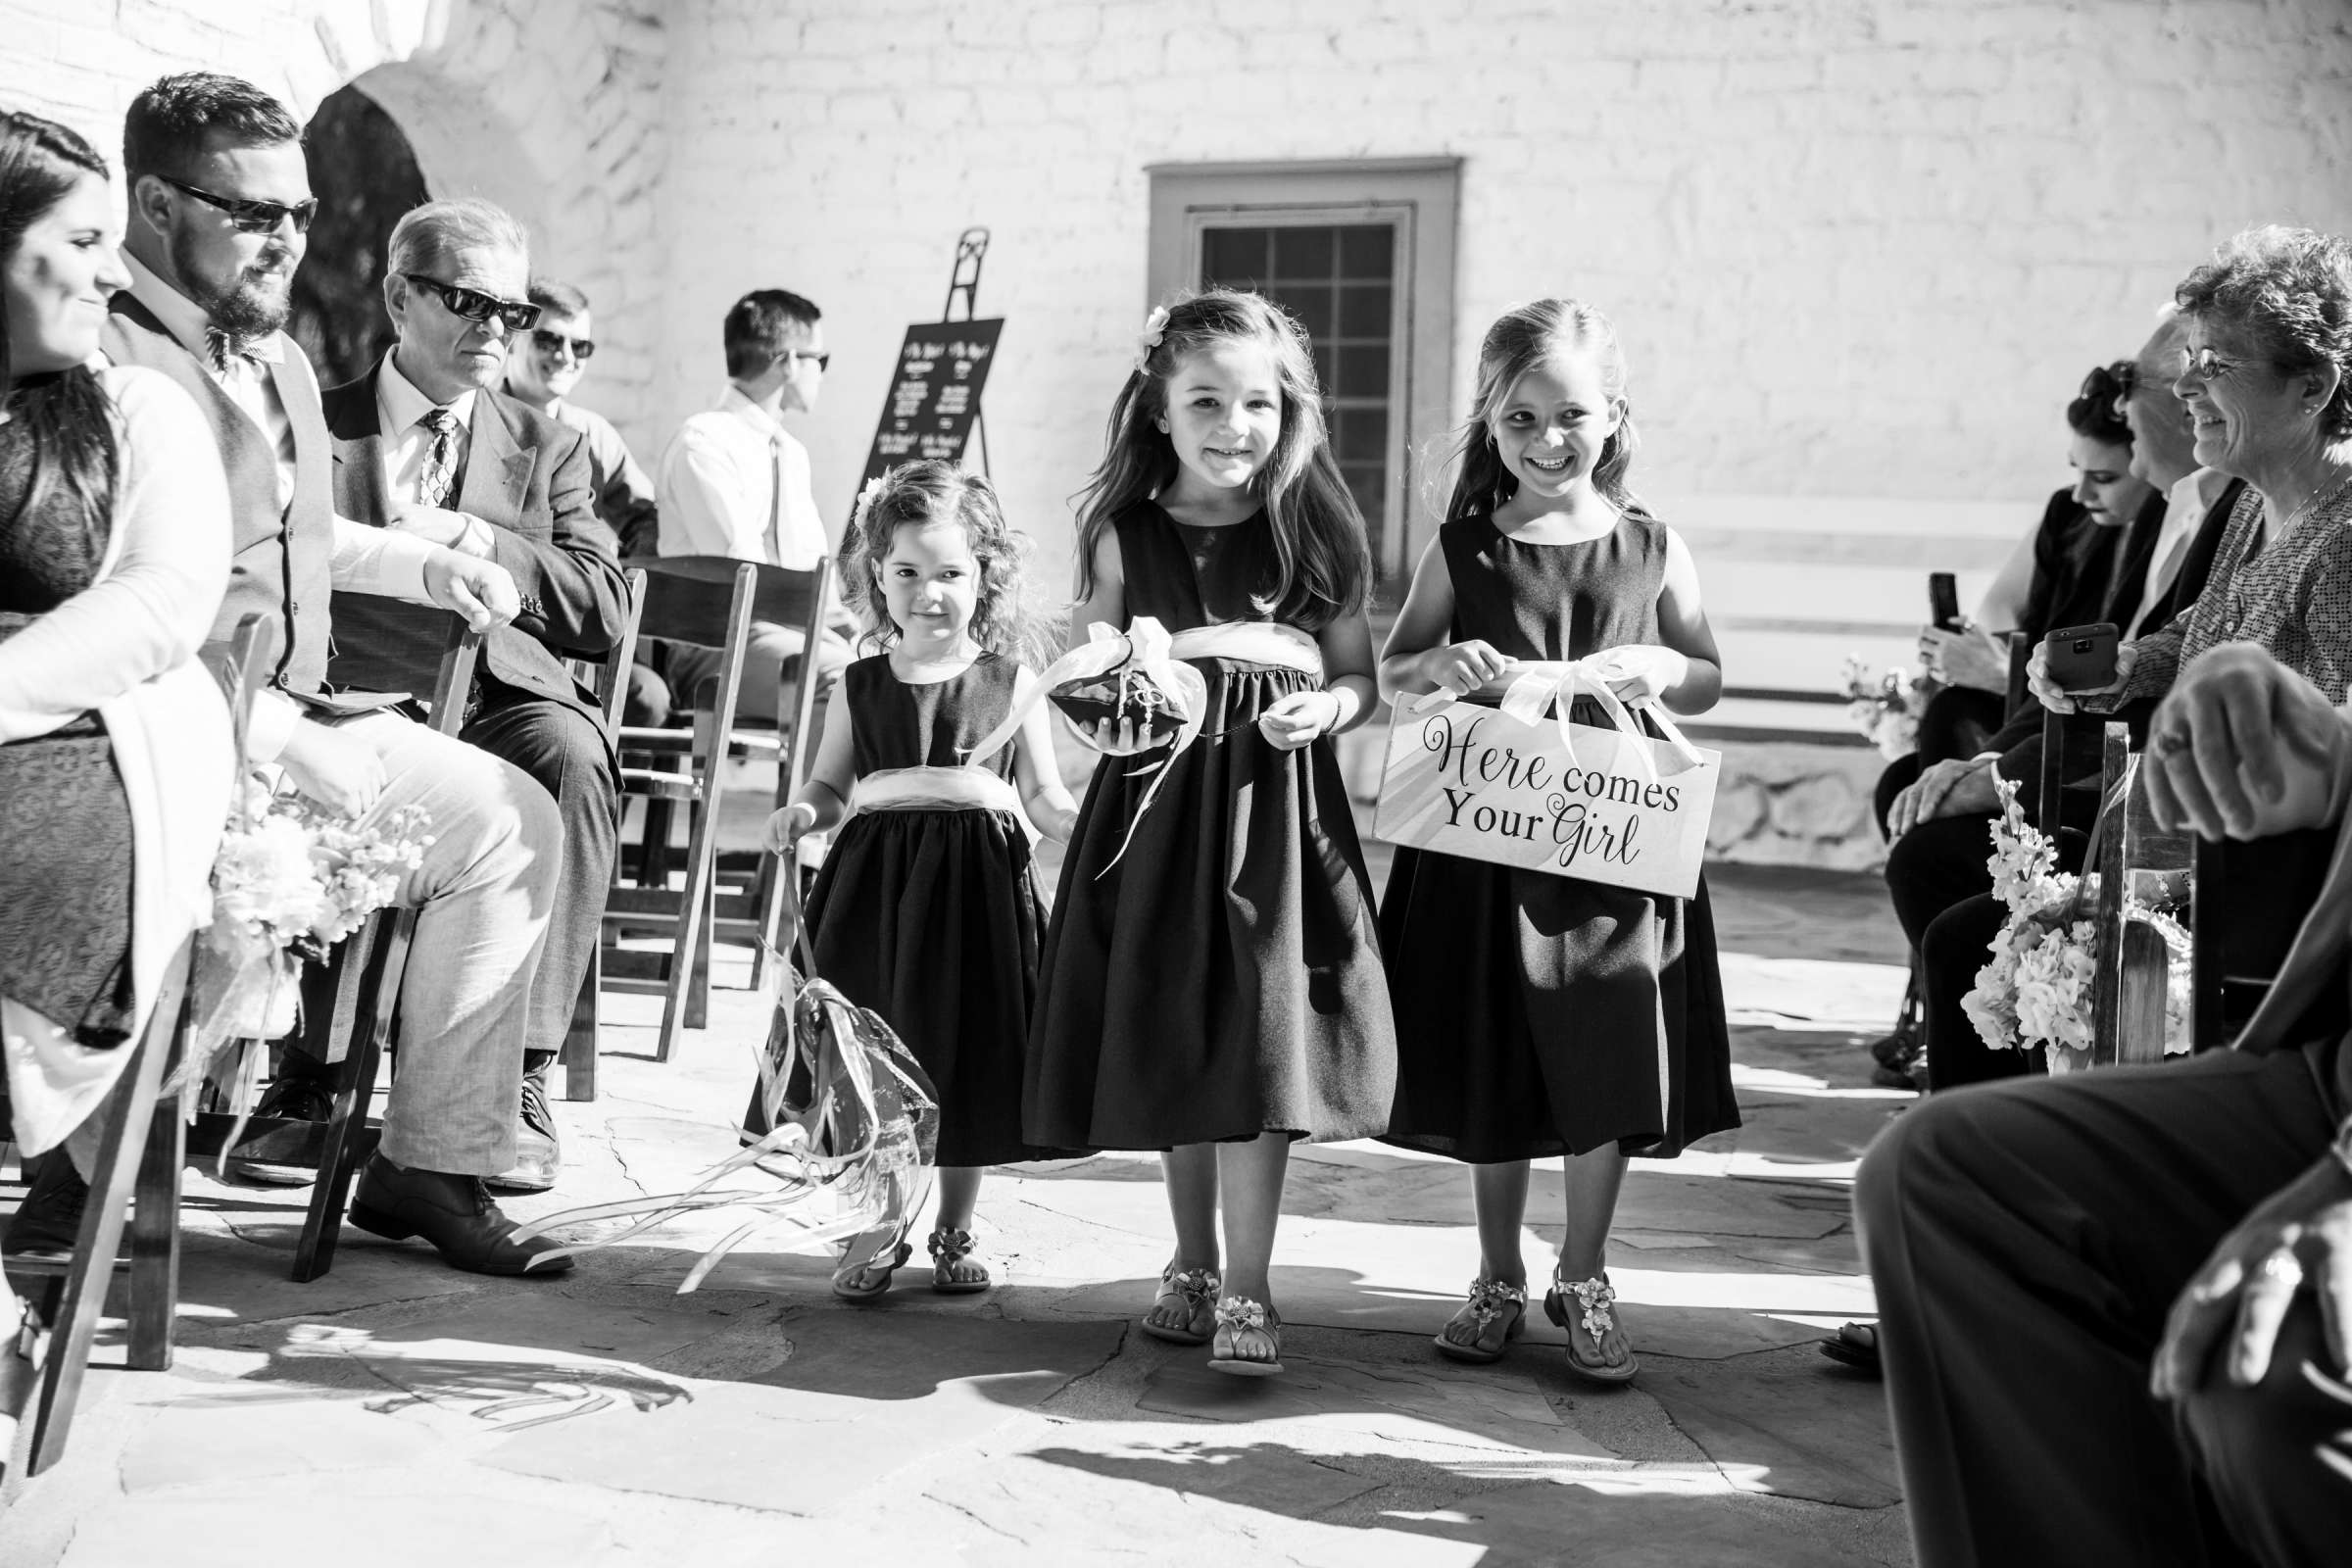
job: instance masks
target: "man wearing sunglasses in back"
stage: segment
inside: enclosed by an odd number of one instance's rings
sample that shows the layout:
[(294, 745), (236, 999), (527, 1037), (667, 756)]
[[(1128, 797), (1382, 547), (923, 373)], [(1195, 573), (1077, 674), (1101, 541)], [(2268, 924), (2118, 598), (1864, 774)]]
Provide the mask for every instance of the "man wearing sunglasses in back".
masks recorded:
[[(133, 100), (123, 129), (129, 208), (123, 253), (133, 285), (112, 297), (101, 347), (112, 361), (159, 369), (194, 397), (220, 446), (231, 492), (233, 571), (205, 654), (218, 663), (241, 618), (258, 612), (275, 635), (277, 655), (249, 730), (250, 760), (280, 764), (294, 787), (334, 813), (369, 822), (409, 805), (430, 814), (432, 840), (419, 865), (401, 876), (396, 902), (418, 911), (399, 1007), (398, 1077), (386, 1102), (382, 1138), (352, 1201), (353, 1222), (392, 1236), (424, 1235), (455, 1267), (491, 1274), (560, 1274), (569, 1258), (542, 1261), (548, 1241), (518, 1242), (481, 1183), (514, 1164), (525, 1020), (564, 856), (563, 825), (549, 792), (512, 764), (393, 712), (405, 687), (348, 690), (324, 678), (347, 607), (386, 607), (446, 624), (449, 612), (495, 638), (522, 610), (514, 574), (503, 564), (414, 532), (367, 527), (336, 514), (332, 445), (308, 357), (282, 329), (314, 205), (298, 124), (278, 101), (238, 78), (194, 73), (161, 79)], [(32, 1193), (67, 1237), (82, 1192)]]
[(534, 276), (528, 284), (527, 299), (542, 311), (537, 324), (527, 332), (516, 335), (511, 348), (502, 391), (582, 434), (591, 465), (596, 513), (619, 539), (622, 557), (658, 554), (658, 522), (654, 484), (612, 422), (573, 398), (596, 351), (590, 303), (581, 289), (561, 280)]

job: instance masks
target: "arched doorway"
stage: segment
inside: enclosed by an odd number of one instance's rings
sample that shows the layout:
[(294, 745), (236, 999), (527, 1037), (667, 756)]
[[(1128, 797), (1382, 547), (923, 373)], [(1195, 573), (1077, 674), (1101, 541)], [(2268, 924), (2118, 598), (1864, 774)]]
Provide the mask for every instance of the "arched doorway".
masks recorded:
[(337, 385), (366, 373), (390, 344), (393, 333), (380, 300), (387, 241), (401, 216), (429, 199), (424, 179), (407, 137), (389, 114), (355, 86), (345, 86), (323, 99), (306, 130), (306, 151), (311, 186), (320, 205), (294, 286), (291, 331), (309, 355), (323, 385)]

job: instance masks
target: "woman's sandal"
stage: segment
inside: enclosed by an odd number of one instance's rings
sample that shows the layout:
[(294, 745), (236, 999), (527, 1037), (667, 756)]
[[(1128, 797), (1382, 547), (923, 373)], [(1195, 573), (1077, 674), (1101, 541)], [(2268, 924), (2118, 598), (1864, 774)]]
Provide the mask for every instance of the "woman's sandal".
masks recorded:
[[(1526, 1292), (1522, 1287), (1495, 1279), (1480, 1278), (1471, 1283), (1464, 1305), (1448, 1320), (1447, 1328), (1468, 1322), (1473, 1334), (1467, 1343), (1450, 1339), (1442, 1330), (1433, 1341), (1440, 1353), (1455, 1361), (1488, 1364), (1501, 1359), (1510, 1342), (1524, 1334)], [(1507, 1313), (1510, 1320), (1490, 1344), (1490, 1326)]]
[[(858, 1243), (875, 1234), (869, 1231), (850, 1241), (832, 1276), (832, 1292), (840, 1299), (861, 1303), (876, 1300), (890, 1290), (895, 1271), (906, 1264), (911, 1255), (912, 1247), (901, 1240), (859, 1265), (849, 1260), (858, 1254)], [(862, 1283), (851, 1283), (857, 1276), (862, 1276)]]
[(1544, 1312), (1551, 1322), (1570, 1333), (1566, 1361), (1571, 1371), (1591, 1382), (1613, 1386), (1630, 1382), (1638, 1372), (1638, 1363), (1631, 1356), (1620, 1366), (1586, 1359), (1579, 1351), (1568, 1312), (1567, 1298), (1573, 1294), (1579, 1305), (1578, 1324), (1597, 1350), (1600, 1340), (1617, 1325), (1611, 1308), (1616, 1297), (1605, 1271), (1592, 1279), (1571, 1283), (1561, 1278), (1555, 1269), (1553, 1282), (1544, 1298)]
[(1141, 1324), (1143, 1332), (1160, 1340), (1184, 1346), (1207, 1345), (1212, 1337), (1216, 1302), (1222, 1280), (1216, 1270), (1205, 1268), (1180, 1270), (1172, 1263), (1163, 1270), (1159, 1291), (1154, 1298), (1153, 1308), (1172, 1298), (1182, 1300), (1186, 1310), (1185, 1325), (1180, 1328), (1154, 1323), (1148, 1314)]
[[(926, 1245), (933, 1261), (932, 1289), (936, 1294), (956, 1295), (984, 1293), (993, 1287), (993, 1278), (985, 1263), (971, 1257), (975, 1244), (969, 1230), (942, 1228), (930, 1232)], [(977, 1279), (960, 1279), (955, 1276), (958, 1263), (980, 1271)]]
[[(1217, 1303), (1214, 1314), (1216, 1326), (1209, 1370), (1240, 1376), (1262, 1377), (1277, 1375), (1284, 1371), (1280, 1358), (1280, 1316), (1271, 1306), (1244, 1298), (1228, 1295)], [(1265, 1337), (1273, 1348), (1265, 1359), (1242, 1356), (1238, 1348), (1240, 1334), (1252, 1331)]]

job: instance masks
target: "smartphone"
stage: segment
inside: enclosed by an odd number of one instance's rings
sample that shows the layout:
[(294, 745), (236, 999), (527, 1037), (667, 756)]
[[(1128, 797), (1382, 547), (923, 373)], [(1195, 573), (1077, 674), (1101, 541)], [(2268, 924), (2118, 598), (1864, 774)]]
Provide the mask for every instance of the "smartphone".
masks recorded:
[(1955, 575), (1950, 572), (1939, 571), (1930, 573), (1928, 580), (1932, 624), (1941, 630), (1955, 632), (1961, 630), (1963, 623), (1958, 605)]
[(2112, 684), (2116, 677), (2119, 637), (2118, 627), (2112, 623), (2097, 623), (2053, 630), (2044, 641), (2049, 675), (2054, 684), (2069, 692), (2098, 691)]

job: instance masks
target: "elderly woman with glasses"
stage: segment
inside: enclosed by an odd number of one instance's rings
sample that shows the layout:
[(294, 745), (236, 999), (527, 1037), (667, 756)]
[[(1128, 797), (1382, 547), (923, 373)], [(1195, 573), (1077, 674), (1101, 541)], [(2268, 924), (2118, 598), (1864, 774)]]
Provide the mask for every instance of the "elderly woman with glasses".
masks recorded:
[[(2198, 463), (2247, 482), (2200, 598), (2169, 626), (2122, 647), (2116, 681), (2096, 693), (2067, 693), (2049, 680), (2045, 657), (2037, 653), (2030, 670), (2034, 692), (2053, 710), (2109, 710), (2133, 699), (2160, 697), (2187, 664), (2222, 642), (2254, 642), (2340, 705), (2352, 683), (2352, 243), (2334, 235), (2274, 225), (2238, 234), (2185, 279), (2176, 294), (2187, 332), (2174, 390), (2190, 412)], [(2153, 744), (2164, 749), (2173, 737), (2159, 731)]]

